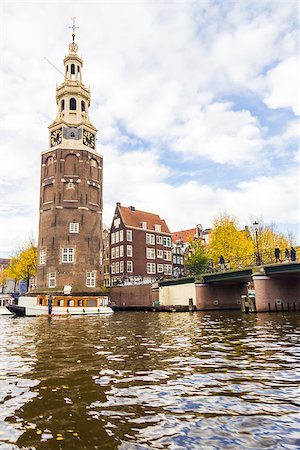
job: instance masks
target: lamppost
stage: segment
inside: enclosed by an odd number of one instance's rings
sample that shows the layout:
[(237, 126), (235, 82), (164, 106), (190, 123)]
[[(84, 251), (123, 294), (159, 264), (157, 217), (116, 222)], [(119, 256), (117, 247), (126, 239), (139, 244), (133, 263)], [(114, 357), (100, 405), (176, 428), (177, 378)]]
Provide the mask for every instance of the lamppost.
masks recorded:
[(253, 224), (254, 230), (255, 230), (255, 234), (256, 252), (256, 263), (257, 265), (261, 265), (262, 263), (261, 254), (260, 256), (259, 247), (259, 238), (258, 236), (259, 224), (256, 220)]

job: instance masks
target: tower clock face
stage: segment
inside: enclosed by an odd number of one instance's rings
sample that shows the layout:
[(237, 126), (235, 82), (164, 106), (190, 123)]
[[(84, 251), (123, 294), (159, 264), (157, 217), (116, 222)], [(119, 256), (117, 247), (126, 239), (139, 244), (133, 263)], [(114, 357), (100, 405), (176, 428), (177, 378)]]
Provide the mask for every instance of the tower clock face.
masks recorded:
[(89, 131), (85, 130), (83, 130), (83, 144), (93, 149), (95, 148), (95, 135)]
[(55, 146), (60, 144), (62, 141), (62, 128), (55, 130), (51, 132), (51, 146)]

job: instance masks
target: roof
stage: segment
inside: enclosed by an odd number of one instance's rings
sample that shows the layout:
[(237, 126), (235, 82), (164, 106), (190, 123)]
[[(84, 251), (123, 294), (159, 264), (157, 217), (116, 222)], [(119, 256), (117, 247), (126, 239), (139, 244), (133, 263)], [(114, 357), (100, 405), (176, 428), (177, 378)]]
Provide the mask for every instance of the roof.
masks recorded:
[(172, 233), (172, 242), (174, 243), (177, 241), (183, 241), (181, 242), (186, 243), (188, 242), (192, 239), (193, 240), (196, 235), (196, 228), (191, 228), (193, 229), (184, 230), (173, 232)]
[(161, 225), (161, 232), (171, 234), (169, 229), (165, 221), (166, 220), (161, 219), (159, 215), (143, 211), (137, 210), (133, 207), (126, 207), (118, 205), (118, 206), (122, 220), (125, 226), (140, 228), (142, 229), (142, 221), (147, 223), (146, 229), (155, 231), (155, 225)]
[(10, 261), (10, 258), (0, 258), (0, 266), (8, 266)]

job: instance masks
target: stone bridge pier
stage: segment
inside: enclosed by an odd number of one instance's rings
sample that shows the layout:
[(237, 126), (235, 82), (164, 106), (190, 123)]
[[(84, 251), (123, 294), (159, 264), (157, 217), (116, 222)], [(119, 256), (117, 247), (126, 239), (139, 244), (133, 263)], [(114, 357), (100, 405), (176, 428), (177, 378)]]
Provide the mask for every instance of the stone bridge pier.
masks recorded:
[(243, 282), (236, 282), (233, 284), (217, 282), (219, 283), (196, 283), (196, 306), (197, 310), (241, 310), (241, 295), (247, 295), (247, 283)]
[(255, 293), (256, 310), (259, 312), (276, 311), (300, 311), (300, 278), (299, 274), (295, 275), (291, 274), (292, 275), (285, 274), (285, 276), (279, 276), (263, 273), (254, 273), (253, 278)]

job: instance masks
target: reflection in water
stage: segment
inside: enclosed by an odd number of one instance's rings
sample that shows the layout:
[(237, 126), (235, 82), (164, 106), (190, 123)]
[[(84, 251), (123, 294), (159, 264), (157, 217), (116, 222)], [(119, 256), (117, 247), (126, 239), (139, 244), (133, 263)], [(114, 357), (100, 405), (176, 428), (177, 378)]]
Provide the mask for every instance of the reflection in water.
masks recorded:
[(297, 315), (287, 314), (244, 315), (232, 312), (213, 313), (117, 313), (109, 317), (56, 317), (49, 321), (45, 318), (0, 318), (1, 338), (1, 350), (0, 365), (1, 381), (0, 449), (67, 449), (120, 449), (224, 449), (297, 448), (297, 412), (297, 357), (299, 353), (299, 332)]

